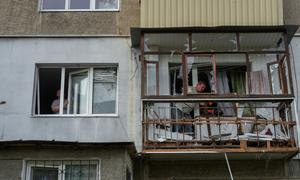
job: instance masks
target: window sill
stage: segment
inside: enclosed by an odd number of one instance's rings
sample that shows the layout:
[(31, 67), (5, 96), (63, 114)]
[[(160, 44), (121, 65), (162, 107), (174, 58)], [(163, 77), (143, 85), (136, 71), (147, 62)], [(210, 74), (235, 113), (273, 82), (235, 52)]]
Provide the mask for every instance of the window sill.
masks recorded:
[(117, 114), (103, 114), (87, 115), (62, 115), (50, 114), (46, 115), (47, 114), (43, 115), (33, 115), (30, 117), (35, 118), (104, 118), (108, 117), (117, 118), (120, 116)]
[(117, 9), (48, 9), (44, 10), (40, 10), (38, 11), (42, 13), (53, 12), (118, 12), (121, 10)]

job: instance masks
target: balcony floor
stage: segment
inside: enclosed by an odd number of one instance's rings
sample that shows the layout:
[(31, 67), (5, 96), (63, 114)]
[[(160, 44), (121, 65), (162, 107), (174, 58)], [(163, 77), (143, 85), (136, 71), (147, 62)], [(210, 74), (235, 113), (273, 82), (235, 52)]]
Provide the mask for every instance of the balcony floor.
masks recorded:
[(299, 149), (295, 147), (291, 148), (274, 148), (270, 150), (266, 149), (258, 148), (250, 148), (246, 150), (240, 149), (230, 149), (226, 148), (222, 149), (169, 149), (154, 149), (142, 150), (142, 154), (152, 160), (211, 160), (224, 159), (224, 153), (226, 153), (229, 159), (236, 160), (241, 160), (252, 159), (256, 160), (269, 159), (289, 159), (295, 156), (299, 151)]

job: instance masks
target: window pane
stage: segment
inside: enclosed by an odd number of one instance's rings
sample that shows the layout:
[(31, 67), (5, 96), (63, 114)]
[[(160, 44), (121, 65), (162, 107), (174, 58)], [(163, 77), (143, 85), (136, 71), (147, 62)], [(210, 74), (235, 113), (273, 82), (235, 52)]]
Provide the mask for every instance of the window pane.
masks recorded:
[(91, 165), (66, 165), (66, 169), (65, 180), (91, 180), (96, 179), (96, 175), (97, 165), (93, 164), (89, 164)]
[(118, 0), (96, 0), (96, 9), (118, 9)]
[(33, 167), (31, 173), (32, 171), (31, 178), (32, 176), (32, 180), (58, 180), (58, 169), (56, 168), (37, 167)]
[(117, 79), (117, 72), (116, 68), (96, 68), (98, 69), (94, 69), (93, 82), (93, 114), (116, 113), (116, 89), (117, 83), (116, 85)]
[(85, 70), (81, 71), (77, 71), (70, 73), (69, 77), (70, 81), (69, 83), (70, 87), (69, 103), (70, 103), (68, 110), (70, 114), (86, 114), (87, 112), (87, 108), (88, 88), (88, 70)]
[(65, 9), (65, 0), (43, 0), (42, 10), (43, 9)]
[(285, 46), (283, 38), (282, 33), (241, 33), (240, 36), (240, 46), (241, 50), (253, 51), (254, 50), (268, 50), (272, 51), (277, 50), (284, 50), (285, 48)]
[(70, 0), (70, 9), (90, 9), (90, 0)]

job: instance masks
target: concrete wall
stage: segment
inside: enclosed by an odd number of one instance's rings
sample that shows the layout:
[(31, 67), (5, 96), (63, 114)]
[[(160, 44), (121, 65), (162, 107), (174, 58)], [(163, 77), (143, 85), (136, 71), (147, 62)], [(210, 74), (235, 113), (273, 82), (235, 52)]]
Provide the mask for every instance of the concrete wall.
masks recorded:
[(137, 27), (139, 24), (139, 0), (120, 0), (120, 11), (116, 12), (43, 12), (39, 12), (39, 0), (0, 0), (0, 35), (83, 35), (81, 34), (90, 35), (108, 34), (113, 35), (130, 35), (130, 27)]
[(0, 180), (22, 180), (22, 172), (24, 160), (29, 160), (27, 159), (36, 160), (87, 160), (100, 159), (100, 168), (101, 180), (125, 180), (126, 174), (126, 161), (132, 161), (127, 159), (127, 150), (124, 148), (104, 148), (82, 149), (58, 149), (60, 148), (52, 149), (33, 149), (35, 148), (27, 149), (20, 150), (22, 149), (14, 150), (0, 150)]
[[(293, 38), (290, 45), (291, 64), (291, 65), (293, 81), (295, 98), (295, 103), (297, 106), (295, 111), (300, 119), (299, 109), (300, 111), (300, 104), (299, 100), (300, 90), (300, 81), (299, 77), (300, 69), (300, 36), (297, 36)], [(298, 134), (298, 144), (300, 144), (300, 134)], [(296, 157), (299, 159), (300, 158), (300, 154)], [(298, 129), (298, 132), (300, 132), (300, 129)], [(300, 128), (300, 124), (298, 127)], [(300, 123), (299, 121), (298, 123)]]
[(284, 0), (283, 6), (284, 18), (284, 22), (285, 24), (294, 25), (300, 25), (300, 1), (298, 0)]
[[(0, 141), (15, 140), (45, 140), (68, 141), (93, 142), (124, 142), (133, 141), (130, 136), (132, 125), (128, 113), (130, 87), (128, 81), (130, 75), (129, 70), (129, 65), (131, 60), (130, 41), (128, 38), (2, 38), (0, 41), (0, 93), (0, 100), (8, 102), (0, 107)], [(101, 65), (101, 63), (113, 63), (118, 64), (118, 102), (119, 112), (117, 117), (55, 117), (32, 117), (32, 109), (35, 63), (51, 63), (55, 64), (60, 63), (92, 63)]]
[[(225, 160), (213, 160), (209, 161), (203, 160), (198, 161), (145, 161), (141, 169), (139, 176), (135, 179), (146, 180), (219, 180), (230, 179), (230, 175), (228, 170), (227, 165)], [(286, 162), (279, 160), (249, 160), (247, 161), (241, 160), (237, 161), (230, 161), (231, 168), (234, 179), (245, 180), (276, 180), (299, 179), (299, 172), (298, 174), (290, 167), (299, 166), (299, 161), (290, 162)]]

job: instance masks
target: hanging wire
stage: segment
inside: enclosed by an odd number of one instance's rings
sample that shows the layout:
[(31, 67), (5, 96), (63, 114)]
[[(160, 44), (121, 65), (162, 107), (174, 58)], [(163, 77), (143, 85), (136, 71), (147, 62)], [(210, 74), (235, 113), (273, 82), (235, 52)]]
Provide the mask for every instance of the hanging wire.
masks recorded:
[(229, 173), (230, 173), (231, 180), (234, 180), (231, 169), (228, 159), (226, 152), (224, 153), (227, 165)]
[(138, 54), (135, 52), (134, 52), (133, 48), (131, 54), (135, 54), (133, 55), (131, 55), (131, 59), (134, 58), (136, 67), (134, 73), (131, 75), (130, 80), (132, 80), (136, 75), (136, 73), (138, 69), (139, 65), (137, 59)]

